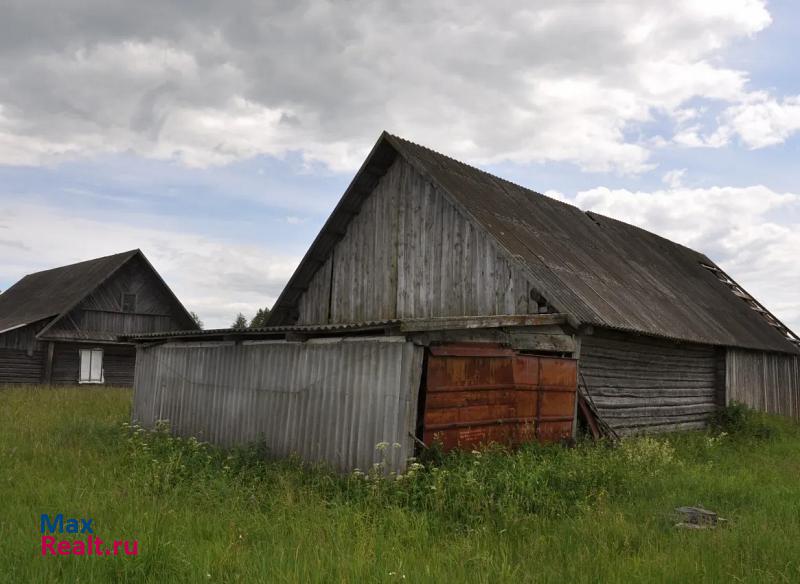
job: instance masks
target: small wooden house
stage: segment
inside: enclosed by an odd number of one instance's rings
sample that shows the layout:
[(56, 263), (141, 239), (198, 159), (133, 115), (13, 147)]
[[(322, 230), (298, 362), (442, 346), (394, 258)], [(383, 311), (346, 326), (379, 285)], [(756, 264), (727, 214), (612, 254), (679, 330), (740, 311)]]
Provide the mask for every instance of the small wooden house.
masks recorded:
[(800, 339), (707, 256), (632, 225), (557, 201), (397, 137), (383, 133), (271, 310), (269, 327), (261, 330), (142, 335), (133, 414), (145, 424), (168, 418), (176, 431), (224, 443), (247, 441), (263, 435), (275, 453), (299, 452), (308, 459), (327, 461), (343, 469), (371, 464), (378, 440), (400, 444), (394, 469), (401, 469), (414, 444), (441, 436), (447, 445), (469, 445), (491, 440), (557, 439), (571, 436), (577, 423), (576, 408), (580, 405), (588, 421), (620, 434), (703, 428), (716, 408), (734, 399), (777, 413), (800, 416)]
[(89, 384), (132, 385), (135, 362), (135, 348), (131, 343), (119, 341), (118, 335), (161, 331), (198, 329), (192, 318), (139, 249), (27, 275), (0, 295), (0, 383)]

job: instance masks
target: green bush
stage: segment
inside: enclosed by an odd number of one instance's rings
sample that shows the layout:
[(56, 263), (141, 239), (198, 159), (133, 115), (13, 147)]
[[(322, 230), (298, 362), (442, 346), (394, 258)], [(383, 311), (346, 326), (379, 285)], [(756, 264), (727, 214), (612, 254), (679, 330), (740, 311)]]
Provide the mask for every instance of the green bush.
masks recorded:
[(735, 401), (724, 407), (717, 409), (711, 423), (711, 427), (718, 432), (724, 432), (735, 437), (763, 439), (769, 439), (774, 437), (778, 430), (777, 424), (766, 414), (756, 411), (741, 403)]

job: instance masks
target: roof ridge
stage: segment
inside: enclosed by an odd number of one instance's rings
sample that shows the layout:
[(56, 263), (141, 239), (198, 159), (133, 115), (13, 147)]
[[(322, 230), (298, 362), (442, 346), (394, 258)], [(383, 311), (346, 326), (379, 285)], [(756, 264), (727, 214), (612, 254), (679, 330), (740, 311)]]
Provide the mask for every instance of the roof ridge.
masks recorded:
[(120, 257), (128, 255), (133, 255), (140, 251), (139, 247), (131, 250), (110, 254), (107, 255), (71, 263), (41, 270), (27, 274), (22, 278), (24, 278), (49, 272), (69, 268), (73, 268), (78, 265), (98, 262), (100, 261), (109, 259), (115, 257)]
[(527, 186), (518, 183), (473, 165), (460, 160), (429, 147), (390, 133), (386, 131), (384, 133), (390, 138), (409, 144), (414, 147), (427, 151), (454, 163), (465, 167), (499, 181), (531, 193), (538, 196), (544, 197), (555, 202), (578, 210), (582, 212), (588, 212), (573, 204), (553, 197)]

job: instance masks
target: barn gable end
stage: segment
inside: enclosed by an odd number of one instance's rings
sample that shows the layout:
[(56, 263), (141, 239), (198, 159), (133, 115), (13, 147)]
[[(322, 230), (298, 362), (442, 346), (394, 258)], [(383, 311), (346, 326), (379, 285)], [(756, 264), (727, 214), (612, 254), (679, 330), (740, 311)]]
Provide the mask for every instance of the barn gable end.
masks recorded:
[(487, 232), (477, 226), (433, 184), (404, 159), (398, 156), (363, 202), (358, 213), (349, 223), (340, 241), (335, 244), (297, 302), (299, 324), (314, 324), (356, 322), (373, 320), (536, 313), (538, 309), (538, 293), (531, 294), (531, 282)]
[[(189, 329), (195, 328), (182, 306), (173, 299), (169, 290), (142, 255), (136, 255), (129, 260), (67, 313), (49, 326), (43, 335), (50, 339), (59, 338), (105, 340), (115, 340), (118, 335), (147, 332)], [(126, 294), (135, 296), (135, 304), (130, 312), (123, 312), (123, 302)]]

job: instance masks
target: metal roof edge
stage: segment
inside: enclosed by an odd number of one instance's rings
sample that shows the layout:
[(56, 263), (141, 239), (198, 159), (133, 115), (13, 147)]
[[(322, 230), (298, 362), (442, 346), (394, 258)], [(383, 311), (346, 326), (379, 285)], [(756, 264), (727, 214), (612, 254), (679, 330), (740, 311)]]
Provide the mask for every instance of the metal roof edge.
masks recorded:
[(725, 348), (735, 348), (761, 352), (776, 353), (795, 355), (800, 355), (800, 347), (794, 347), (787, 339), (785, 351), (772, 347), (747, 345), (740, 343), (728, 343), (712, 342), (706, 339), (692, 338), (663, 335), (656, 333), (646, 332), (636, 329), (620, 327), (599, 323), (588, 323), (595, 328), (610, 331), (681, 343), (685, 343)]

